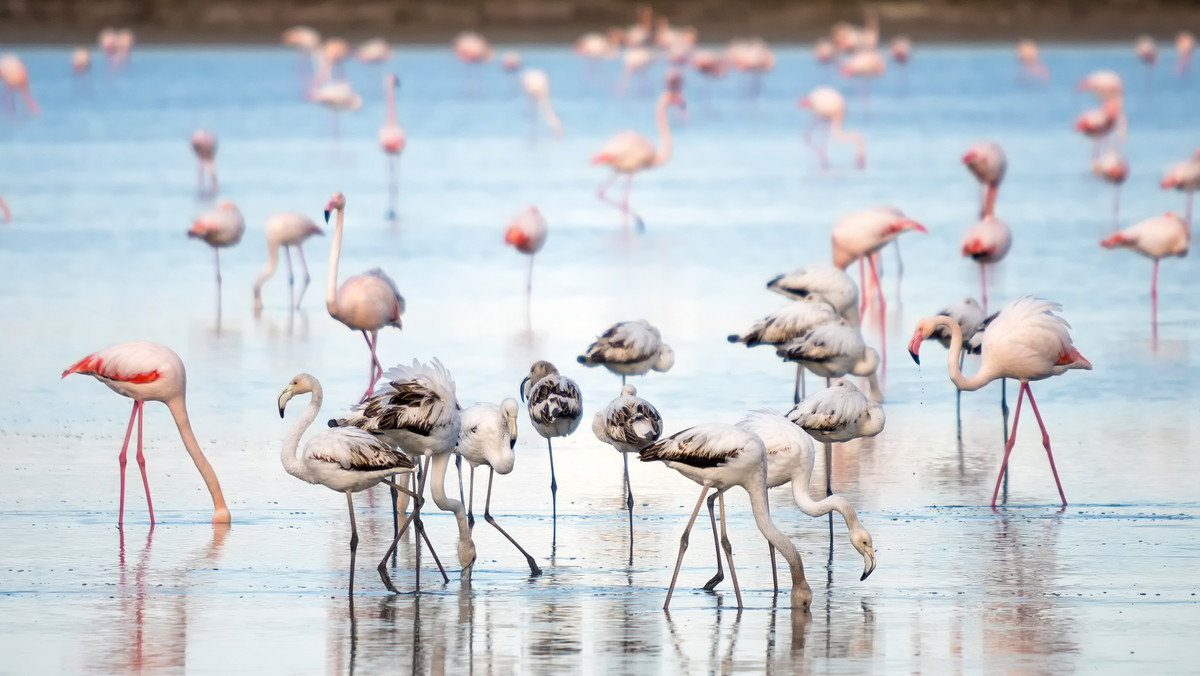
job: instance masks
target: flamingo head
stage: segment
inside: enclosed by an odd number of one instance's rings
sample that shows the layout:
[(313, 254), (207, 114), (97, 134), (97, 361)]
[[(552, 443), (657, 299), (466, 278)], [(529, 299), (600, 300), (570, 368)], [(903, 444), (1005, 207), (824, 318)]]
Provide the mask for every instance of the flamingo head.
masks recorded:
[(685, 110), (686, 110), (686, 102), (678, 90), (674, 91), (669, 91), (666, 93), (668, 105), (673, 105)]
[(326, 223), (328, 223), (331, 211), (336, 210), (344, 210), (346, 202), (344, 194), (339, 191), (333, 193), (330, 199), (327, 203), (324, 210), (324, 215)]
[(284, 417), (284, 413), (286, 405), (290, 399), (297, 395), (312, 392), (314, 388), (315, 379), (310, 375), (306, 373), (302, 373), (295, 376), (283, 390), (278, 397), (278, 410), (281, 418)]
[(908, 350), (915, 363), (919, 366), (920, 362), (919, 352), (922, 342), (930, 337), (936, 328), (934, 324), (936, 317), (928, 317), (919, 321), (913, 333), (908, 346)]
[(980, 155), (976, 151), (972, 150), (968, 150), (962, 157), (962, 163), (969, 166), (972, 165), (980, 160)]
[(864, 560), (864, 571), (859, 581), (865, 580), (872, 573), (876, 566), (873, 544), (870, 534), (865, 529), (860, 526), (850, 533), (852, 545), (861, 554)]
[(1121, 232), (1116, 232), (1107, 237), (1100, 242), (1100, 245), (1105, 248), (1114, 248), (1122, 246), (1126, 244), (1125, 235)]
[(926, 227), (917, 222), (904, 216), (899, 216), (888, 225), (888, 231), (891, 233), (900, 233), (909, 230), (911, 230), (923, 233), (927, 233)]
[(1175, 187), (1179, 185), (1179, 178), (1173, 174), (1175, 173), (1169, 173), (1164, 175), (1160, 182), (1160, 187), (1163, 189), (1167, 189)]

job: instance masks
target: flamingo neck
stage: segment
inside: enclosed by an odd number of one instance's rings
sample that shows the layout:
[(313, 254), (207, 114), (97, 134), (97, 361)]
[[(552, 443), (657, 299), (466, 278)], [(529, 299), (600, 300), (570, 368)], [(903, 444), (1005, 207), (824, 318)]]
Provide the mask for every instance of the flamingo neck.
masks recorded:
[(391, 83), (390, 76), (385, 77), (385, 85), (386, 107), (385, 122), (389, 123), (393, 126), (397, 125), (395, 102), (395, 95), (394, 88)]
[(309, 483), (318, 483), (315, 476), (310, 472), (308, 467), (297, 456), (297, 452), (302, 435), (315, 419), (321, 406), (323, 398), (323, 391), (319, 383), (314, 383), (312, 391), (311, 401), (302, 414), (296, 421), (282, 444), (281, 460), (285, 470), (289, 474)]
[(994, 207), (998, 190), (998, 183), (994, 182), (990, 182), (986, 184), (984, 202), (981, 211), (981, 218), (985, 218), (994, 214)]
[(846, 130), (842, 126), (842, 118), (840, 115), (834, 118), (830, 126), (830, 132), (833, 137), (842, 142), (854, 144), (855, 150), (856, 160), (861, 163), (865, 157), (865, 142), (861, 134), (855, 131)]
[(327, 311), (331, 316), (336, 318), (338, 314), (337, 291), (337, 283), (338, 265), (343, 232), (343, 208), (338, 208), (334, 235), (331, 244), (329, 266), (327, 276), (327, 290), (326, 297)]
[(165, 402), (172, 415), (177, 426), (184, 445), (201, 475), (212, 497), (214, 508), (213, 523), (230, 523), (230, 514), (225, 502), (221, 488), (215, 472), (201, 450), (191, 427), (186, 408), (183, 394)]
[(260, 273), (254, 284), (254, 297), (256, 302), (260, 302), (261, 296), (261, 288), (265, 283), (273, 274), (276, 268), (279, 244), (273, 241), (268, 243), (268, 257), (267, 262), (264, 268)]
[(444, 484), (448, 463), (451, 453), (445, 452), (436, 454), (431, 458), (430, 473), (431, 491), (434, 502), (440, 510), (453, 512), (458, 523), (459, 536), (458, 551), (460, 564), (465, 571), (469, 569), (475, 558), (475, 549), (471, 536), (471, 529), (466, 517), (466, 513), (462, 502), (448, 497), (445, 492)]
[(983, 363), (975, 375), (969, 378), (964, 377), (958, 363), (958, 357), (962, 350), (962, 332), (957, 322), (945, 316), (939, 316), (934, 319), (934, 327), (941, 326), (950, 331), (951, 339), (947, 354), (947, 360), (949, 377), (958, 389), (966, 391), (976, 391), (996, 378), (991, 376), (987, 367), (987, 356), (985, 352)]
[(792, 543), (771, 521), (765, 481), (748, 484), (743, 486), (748, 493), (755, 522), (761, 532), (771, 545), (781, 552), (789, 566), (792, 581), (791, 600), (791, 608), (807, 609), (811, 601), (812, 593), (806, 580), (800, 556)]
[(672, 148), (671, 134), (667, 118), (666, 109), (669, 102), (668, 97), (664, 95), (660, 98), (656, 108), (656, 123), (659, 134), (659, 149), (655, 156), (653, 164), (655, 166), (661, 165), (670, 159)]

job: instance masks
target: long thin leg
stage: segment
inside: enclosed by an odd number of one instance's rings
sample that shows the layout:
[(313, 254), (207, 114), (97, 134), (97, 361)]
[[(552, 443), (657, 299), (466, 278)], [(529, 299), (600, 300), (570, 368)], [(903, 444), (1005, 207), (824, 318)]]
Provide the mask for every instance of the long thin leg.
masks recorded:
[[(832, 474), (832, 443), (824, 443), (824, 459), (826, 466), (825, 480), (826, 496), (832, 496), (831, 480)], [(830, 545), (832, 551), (833, 541), (833, 523), (832, 518), (833, 512), (829, 512), (828, 516)]]
[(798, 404), (803, 398), (801, 390), (802, 388), (803, 374), (803, 366), (797, 362), (797, 368), (794, 392), (793, 403)]
[(143, 453), (143, 430), (144, 402), (140, 402), (137, 409), (138, 415), (138, 427), (137, 450), (136, 458), (142, 477), (146, 496), (151, 528), (155, 523), (155, 521), (151, 496), (145, 466), (145, 461)]
[(1119, 222), (1120, 200), (1120, 194), (1121, 188), (1120, 184), (1114, 184), (1113, 218), (1113, 222), (1112, 225), (1114, 230), (1118, 228)]
[(351, 529), (350, 550), (350, 561), (349, 584), (348, 595), (353, 595), (356, 552), (357, 546), (359, 541), (356, 528), (354, 509), (352, 499), (352, 493), (348, 490), (346, 494), (349, 511)]
[(630, 545), (629, 550), (628, 565), (633, 566), (633, 522), (632, 515), (634, 503), (628, 469), (628, 453), (621, 453), (624, 464), (624, 487), (627, 495), (626, 502), (628, 512), (629, 534), (629, 539)]
[(1157, 280), (1159, 263), (1159, 259), (1155, 258), (1153, 262), (1152, 275), (1152, 280), (1150, 294), (1152, 309), (1152, 326), (1156, 331), (1157, 325)]
[(216, 270), (217, 304), (217, 320), (219, 325), (220, 321), (222, 302), (221, 304), (222, 294), (222, 278), (220, 269), (219, 250), (217, 247), (213, 247)]
[(1009, 456), (1015, 443), (1017, 426), (1019, 421), (1019, 416), (1024, 394), (1027, 388), (1026, 383), (1021, 383), (1019, 390), (1015, 413), (1014, 414), (1012, 430), (1006, 445), (1001, 467), (1000, 472), (998, 475), (992, 499), (991, 507), (995, 509), (996, 498), (999, 491), (1000, 482), (1006, 471), (1008, 462)]
[(1050, 466), (1059, 492), (1063, 507), (1067, 507), (1067, 502), (1056, 468), (1052, 454), (1049, 436), (1041, 417), (1032, 393), (1031, 387), (1026, 383), (1024, 386), (1029, 398), (1030, 404), (1042, 433), (1042, 439), (1044, 447), (1047, 453)]
[(282, 245), (284, 257), (287, 266), (289, 293), (289, 303), (291, 303), (290, 307), (294, 307), (295, 303), (294, 276), (290, 250), (290, 245)]
[(712, 591), (724, 578), (723, 565), (717, 524), (715, 514), (715, 505), (717, 498), (717, 493), (713, 493), (708, 500), (708, 510), (716, 554), (717, 570), (716, 574), (703, 586), (703, 590)]
[(303, 251), (302, 244), (297, 244), (295, 247), (300, 263), (303, 275), (301, 287), (295, 301), (295, 307), (299, 309), (303, 297), (309, 285), (311, 278), (307, 266)]
[(887, 362), (886, 339), (886, 305), (882, 288), (876, 269), (875, 253), (868, 258), (872, 281), (876, 288), (877, 297), (879, 302), (880, 334), (881, 342), (880, 353), (882, 361), (882, 369), (886, 373)]
[(735, 592), (735, 596), (737, 601), (737, 606), (740, 610), (743, 606), (742, 600), (734, 566), (732, 547), (727, 535), (726, 522), (727, 524), (723, 495), (723, 491), (718, 491), (718, 499), (721, 515), (721, 539)]
[(361, 332), (370, 350), (371, 356), (369, 379), (368, 386), (360, 402), (365, 401), (371, 394), (375, 383), (382, 374), (382, 368), (376, 356), (377, 331), (368, 332), (364, 330)]
[(127, 465), (127, 451), (133, 428), (135, 418), (142, 402), (134, 400), (132, 407), (131, 414), (122, 448), (118, 458), (120, 478), (119, 509), (118, 527), (123, 526), (123, 512), (125, 493), (125, 472)]
[(868, 303), (866, 287), (865, 262), (861, 256), (858, 261), (859, 273), (860, 278), (859, 283), (859, 298), (860, 302), (859, 309), (859, 320), (860, 326), (865, 315), (866, 309)]
[[(956, 426), (958, 439), (961, 441), (962, 433), (961, 408), (961, 400), (962, 390), (956, 387)], [(966, 350), (961, 350), (958, 359), (958, 363), (960, 372), (965, 358)]]
[(396, 156), (393, 154), (388, 154), (388, 182), (389, 210), (387, 216), (390, 219), (395, 219), (396, 215), (396, 197), (397, 193), (396, 170)]
[(680, 548), (666, 599), (663, 606), (664, 610), (668, 608), (673, 591), (681, 566), (684, 554), (688, 546), (689, 536), (695, 520), (702, 504), (709, 489), (709, 485), (704, 485), (685, 529), (680, 539)]
[[(467, 497), (467, 515), (469, 528), (473, 529), (474, 524), (473, 509), (474, 482), (475, 466), (471, 465), (469, 473), (469, 493)], [(462, 486), (461, 471), (460, 469), (460, 502), (462, 502), (461, 495)]]
[(505, 538), (517, 548), (526, 559), (531, 571), (531, 576), (537, 576), (541, 574), (541, 570), (532, 556), (517, 543), (515, 539), (502, 528), (497, 523), (490, 513), (490, 501), (494, 476), (494, 469), (489, 468), (488, 490), (485, 505), (484, 520), (498, 530)]
[(983, 311), (986, 317), (987, 311), (987, 293), (986, 270), (986, 264), (981, 262), (979, 267), (980, 272), (982, 303)]
[(893, 240), (893, 245), (896, 253), (897, 269), (897, 282), (896, 286), (897, 290), (896, 294), (899, 299), (901, 296), (902, 281), (904, 270), (902, 258), (899, 243), (899, 238)]
[(777, 595), (779, 591), (776, 555), (774, 546), (769, 544), (769, 552), (772, 568), (773, 590), (773, 594)]
[(551, 439), (547, 438), (551, 476), (552, 508), (552, 547), (556, 547), (556, 500), (557, 486), (554, 469), (552, 446)]
[[(386, 588), (394, 593), (398, 593), (387, 572), (387, 561), (394, 551), (399, 541), (401, 535), (407, 528), (410, 523), (423, 535), (423, 526), (419, 516), (420, 510), (424, 502), (423, 493), (431, 459), (427, 458), (417, 489), (415, 493), (398, 484), (386, 479), (381, 481), (396, 490), (413, 498), (413, 510), (405, 519), (401, 525), (378, 567), (381, 578)], [(417, 550), (416, 587), (419, 591), (419, 539), (416, 544)], [(442, 573), (447, 583), (449, 577)]]

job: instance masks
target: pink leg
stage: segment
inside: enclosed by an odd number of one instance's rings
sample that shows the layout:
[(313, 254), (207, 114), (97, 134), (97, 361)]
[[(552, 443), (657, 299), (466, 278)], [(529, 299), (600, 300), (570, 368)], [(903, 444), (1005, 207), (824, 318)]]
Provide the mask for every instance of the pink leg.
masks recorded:
[(1049, 436), (1035, 402), (1031, 389), (1027, 383), (1024, 386), (1028, 394), (1031, 406), (1037, 420), (1042, 433), (1042, 441), (1048, 456), (1049, 463), (1059, 492), (1063, 507), (1067, 507), (1067, 501), (1059, 479), (1052, 454)]
[(371, 394), (378, 377), (382, 375), (382, 368), (378, 361), (376, 354), (377, 331), (368, 332), (364, 330), (361, 333), (366, 341), (371, 353), (371, 358), (368, 387), (360, 402), (366, 400)]
[(119, 457), (120, 482), (119, 513), (118, 526), (123, 525), (123, 511), (125, 491), (125, 471), (127, 464), (127, 449), (133, 429), (134, 420), (138, 412), (140, 401), (134, 400), (127, 431)]
[(1120, 198), (1120, 194), (1121, 188), (1120, 184), (1114, 184), (1113, 218), (1113, 229), (1116, 230), (1119, 224)]
[(1159, 260), (1154, 258), (1152, 276), (1152, 281), (1150, 293), (1152, 309), (1152, 325), (1156, 331), (1157, 323), (1157, 279)]
[(198, 160), (197, 169), (197, 185), (198, 195), (202, 198), (205, 194), (205, 170), (203, 162), (204, 161)]
[(877, 254), (871, 254), (868, 260), (870, 267), (872, 281), (875, 286), (879, 305), (880, 333), (881, 340), (880, 349), (883, 370), (886, 371), (887, 356), (886, 349), (886, 306), (881, 284), (877, 274), (875, 258)]
[(980, 265), (981, 290), (982, 296), (982, 305), (983, 311), (986, 317), (987, 311), (987, 294), (986, 271), (986, 264), (981, 262)]
[(1015, 443), (1015, 436), (1024, 394), (1027, 388), (1027, 384), (1021, 383), (1019, 390), (1015, 413), (1014, 414), (1012, 430), (1007, 443), (1000, 470), (997, 479), (992, 498), (991, 506), (994, 510), (1002, 477), (1004, 476), (1011, 451)]
[(143, 480), (151, 526), (155, 524), (154, 514), (145, 466), (145, 461), (143, 453), (143, 422), (144, 402), (138, 402), (137, 412), (138, 414), (138, 428), (137, 451), (136, 459), (140, 469)]

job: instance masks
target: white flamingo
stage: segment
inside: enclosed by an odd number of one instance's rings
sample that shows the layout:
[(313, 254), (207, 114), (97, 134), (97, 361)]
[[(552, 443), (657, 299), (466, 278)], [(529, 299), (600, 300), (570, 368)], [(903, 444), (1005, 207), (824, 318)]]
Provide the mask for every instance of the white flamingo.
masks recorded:
[[(299, 307), (310, 282), (310, 277), (302, 247), (305, 240), (314, 235), (324, 235), (323, 230), (307, 217), (295, 212), (283, 212), (272, 215), (266, 222), (265, 229), (268, 256), (266, 265), (257, 278), (254, 287), (254, 311), (256, 316), (262, 312), (261, 288), (273, 274), (276, 268), (279, 248), (283, 247), (288, 273), (289, 299), (290, 307)], [(291, 256), (293, 246), (297, 252), (303, 276), (299, 295), (292, 301), (294, 286), (294, 277)]]
[(531, 133), (536, 137), (536, 113), (540, 111), (547, 125), (556, 137), (562, 137), (562, 125), (550, 101), (549, 94), (549, 82), (546, 73), (539, 69), (526, 69), (520, 72), (520, 85), (525, 94), (530, 98), (530, 115)]

